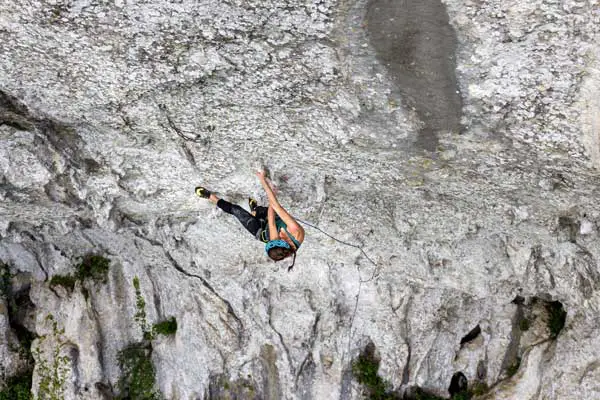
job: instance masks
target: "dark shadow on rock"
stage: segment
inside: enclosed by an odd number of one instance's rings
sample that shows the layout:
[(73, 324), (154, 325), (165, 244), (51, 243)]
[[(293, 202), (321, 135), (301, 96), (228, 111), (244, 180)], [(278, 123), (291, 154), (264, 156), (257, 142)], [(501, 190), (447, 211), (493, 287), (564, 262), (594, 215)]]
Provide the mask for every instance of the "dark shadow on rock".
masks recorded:
[(282, 398), (280, 381), (279, 380), (279, 374), (276, 362), (277, 358), (277, 354), (275, 349), (271, 344), (266, 344), (261, 347), (260, 358), (262, 366), (263, 394), (263, 399), (268, 400), (273, 400)]
[(477, 326), (470, 331), (461, 339), (460, 344), (461, 348), (466, 344), (474, 340), (480, 335), (481, 331), (480, 325), (478, 324)]
[(0, 91), (0, 126), (5, 125), (10, 126), (18, 130), (29, 130), (33, 128), (32, 119), (26, 106), (15, 97), (1, 90)]
[(423, 123), (417, 141), (419, 147), (428, 151), (435, 151), (438, 143), (438, 133), (446, 131), (459, 132), (462, 106), (462, 100), (458, 91), (455, 70), (456, 65), (455, 54), (457, 42), (455, 32), (450, 24), (445, 6), (438, 0), (371, 0), (368, 5), (366, 20), (369, 37), (380, 61), (387, 69), (407, 107), (413, 107)]
[(452, 397), (458, 394), (466, 392), (468, 388), (468, 381), (465, 375), (461, 372), (457, 372), (452, 376), (450, 385), (448, 391)]

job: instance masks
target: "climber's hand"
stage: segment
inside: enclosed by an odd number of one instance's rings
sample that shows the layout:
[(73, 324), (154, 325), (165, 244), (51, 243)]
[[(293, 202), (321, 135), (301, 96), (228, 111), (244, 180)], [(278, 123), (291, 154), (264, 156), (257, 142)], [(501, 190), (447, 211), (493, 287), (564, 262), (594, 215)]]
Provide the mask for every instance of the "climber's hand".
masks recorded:
[(264, 170), (260, 170), (262, 171), (258, 171), (255, 173), (257, 177), (258, 177), (261, 182), (261, 183), (266, 180), (266, 174)]

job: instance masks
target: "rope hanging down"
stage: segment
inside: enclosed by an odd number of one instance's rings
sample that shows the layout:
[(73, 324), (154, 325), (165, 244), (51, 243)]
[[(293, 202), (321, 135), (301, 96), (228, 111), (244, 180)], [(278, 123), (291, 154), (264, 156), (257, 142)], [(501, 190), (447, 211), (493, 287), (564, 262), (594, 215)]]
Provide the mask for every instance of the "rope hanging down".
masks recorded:
[(362, 247), (354, 244), (343, 241), (339, 239), (324, 231), (316, 226), (309, 223), (300, 219), (296, 218), (300, 223), (301, 223), (317, 230), (336, 241), (342, 244), (359, 249), (365, 257), (368, 260), (376, 267), (378, 266), (377, 265), (368, 255), (363, 249)]

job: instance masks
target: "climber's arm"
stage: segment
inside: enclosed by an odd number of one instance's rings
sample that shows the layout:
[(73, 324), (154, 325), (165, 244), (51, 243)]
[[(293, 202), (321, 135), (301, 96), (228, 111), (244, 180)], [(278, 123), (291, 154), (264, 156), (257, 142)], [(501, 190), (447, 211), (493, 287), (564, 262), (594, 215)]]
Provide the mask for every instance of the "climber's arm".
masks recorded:
[[(266, 193), (269, 200), (269, 204), (275, 212), (286, 224), (291, 233), (296, 233), (304, 238), (304, 230), (292, 216), (281, 206), (276, 197), (271, 187), (267, 181), (264, 172), (257, 172), (257, 175)], [(295, 235), (294, 235), (299, 241), (301, 239)]]
[(267, 195), (269, 202), (270, 206), (274, 208), (276, 213), (279, 214), (278, 209), (278, 208), (282, 208), (281, 207), (271, 186), (267, 180), (263, 171), (255, 173), (258, 177), (260, 182), (264, 189)]
[(280, 239), (279, 234), (276, 227), (275, 220), (275, 212), (273, 208), (269, 204), (268, 211), (269, 240), (275, 240)]

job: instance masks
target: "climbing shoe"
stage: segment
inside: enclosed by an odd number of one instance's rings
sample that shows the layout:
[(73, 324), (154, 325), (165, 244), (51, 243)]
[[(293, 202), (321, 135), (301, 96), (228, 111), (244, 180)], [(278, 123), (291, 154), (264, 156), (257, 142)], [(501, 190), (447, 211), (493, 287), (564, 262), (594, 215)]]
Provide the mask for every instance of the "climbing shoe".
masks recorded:
[(249, 199), (248, 197), (248, 203), (250, 211), (254, 214), (258, 205), (256, 200), (250, 197)]
[(209, 190), (203, 187), (199, 186), (200, 187), (196, 187), (195, 190), (196, 195), (202, 198), (206, 198), (208, 199), (210, 197), (211, 193)]

